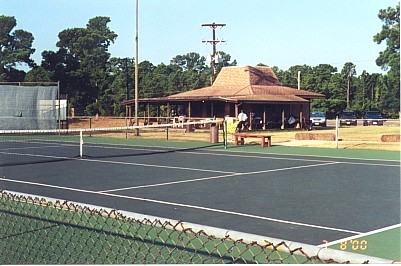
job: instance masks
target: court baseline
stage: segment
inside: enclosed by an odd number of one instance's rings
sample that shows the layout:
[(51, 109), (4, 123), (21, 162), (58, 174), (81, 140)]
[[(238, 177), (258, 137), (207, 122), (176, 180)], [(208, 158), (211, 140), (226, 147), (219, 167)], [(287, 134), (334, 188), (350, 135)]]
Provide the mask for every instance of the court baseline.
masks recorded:
[(382, 228), (377, 229), (369, 232), (363, 233), (361, 233), (357, 235), (345, 238), (340, 239), (335, 241), (328, 242), (317, 246), (321, 247), (325, 247), (323, 248), (330, 246), (341, 243), (342, 242), (355, 239), (356, 238), (364, 237), (367, 236), (379, 233), (390, 230), (396, 228), (401, 227), (401, 224), (396, 224), (394, 225)]
[(207, 211), (239, 216), (269, 221), (300, 226), (320, 229), (341, 232), (349, 233), (354, 234), (361, 234), (361, 232), (337, 228), (321, 226), (317, 225), (295, 222), (266, 217), (261, 216), (229, 211), (218, 209), (199, 206), (177, 203), (157, 200), (146, 198), (114, 194), (87, 190), (50, 185), (24, 181), (15, 180), (4, 178), (0, 178), (0, 181), (4, 181), (8, 182), (19, 183), (38, 186), (44, 186), (44, 187), (60, 189), (86, 193), (91, 194), (96, 194), (105, 196), (135, 200), (148, 202), (174, 206)]

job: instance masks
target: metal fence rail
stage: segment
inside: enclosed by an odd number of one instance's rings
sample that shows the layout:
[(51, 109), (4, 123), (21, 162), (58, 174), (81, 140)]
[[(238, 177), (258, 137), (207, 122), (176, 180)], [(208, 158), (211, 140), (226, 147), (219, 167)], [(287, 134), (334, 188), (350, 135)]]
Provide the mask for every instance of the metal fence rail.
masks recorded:
[(138, 264), (239, 263), (340, 263), (348, 262), (355, 263), (390, 263), (391, 261), (322, 248), (299, 243), (290, 242), (200, 225), (186, 223), (110, 209), (7, 191), (0, 191), (0, 264)]

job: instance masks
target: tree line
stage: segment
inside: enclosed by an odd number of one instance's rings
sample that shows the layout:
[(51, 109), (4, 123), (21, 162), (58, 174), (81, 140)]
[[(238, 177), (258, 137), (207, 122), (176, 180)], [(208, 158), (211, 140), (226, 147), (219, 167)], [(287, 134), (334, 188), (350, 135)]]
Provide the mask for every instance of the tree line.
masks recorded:
[[(15, 29), (17, 22), (15, 17), (0, 15), (0, 82), (60, 82), (61, 94), (67, 95), (71, 106), (75, 108), (75, 114), (86, 115), (125, 116), (125, 106), (121, 103), (128, 98), (133, 99), (135, 63), (133, 58), (112, 58), (108, 50), (118, 36), (107, 26), (111, 19), (107, 17), (96, 17), (89, 20), (85, 28), (72, 28), (61, 31), (58, 36), (57, 51), (43, 51), (41, 64), (36, 64), (30, 57), (36, 51), (32, 46), (34, 36), (25, 30)], [(382, 30), (373, 37), (373, 41), (379, 44), (385, 41), (386, 49), (379, 54), (376, 62), (386, 73), (370, 73), (363, 71), (358, 77), (355, 70), (356, 65), (351, 62), (345, 63), (341, 70), (329, 64), (321, 64), (317, 66), (297, 65), (284, 70), (276, 66), (272, 67), (282, 85), (296, 88), (298, 83), (297, 76), (301, 71), (300, 89), (325, 94), (326, 98), (311, 101), (311, 109), (326, 112), (330, 118), (345, 109), (352, 109), (361, 114), (368, 110), (379, 110), (389, 117), (398, 117), (400, 108), (400, 55), (399, 51), (400, 31), (399, 25), (400, 9), (399, 3), (395, 8), (390, 7), (379, 11), (378, 18), (383, 22)], [(204, 57), (194, 51), (186, 54), (174, 56), (168, 64), (161, 63), (156, 65), (148, 61), (143, 61), (138, 64), (138, 86), (139, 98), (146, 98), (166, 96), (211, 85), (212, 69)], [(222, 67), (237, 65), (237, 61), (232, 59), (229, 54), (219, 51), (222, 60), (217, 69), (218, 73)], [(29, 71), (21, 70), (21, 64), (28, 66)]]

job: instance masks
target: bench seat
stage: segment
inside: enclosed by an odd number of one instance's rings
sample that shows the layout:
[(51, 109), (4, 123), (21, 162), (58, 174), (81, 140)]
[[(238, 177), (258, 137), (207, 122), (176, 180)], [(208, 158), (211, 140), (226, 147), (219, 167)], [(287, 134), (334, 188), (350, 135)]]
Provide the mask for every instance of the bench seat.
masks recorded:
[(271, 147), (271, 136), (269, 135), (250, 134), (248, 133), (235, 133), (234, 136), (234, 145), (236, 146), (240, 144), (240, 145), (244, 145), (244, 139), (247, 138), (260, 138), (261, 140), (261, 147), (265, 147), (266, 145), (269, 147)]

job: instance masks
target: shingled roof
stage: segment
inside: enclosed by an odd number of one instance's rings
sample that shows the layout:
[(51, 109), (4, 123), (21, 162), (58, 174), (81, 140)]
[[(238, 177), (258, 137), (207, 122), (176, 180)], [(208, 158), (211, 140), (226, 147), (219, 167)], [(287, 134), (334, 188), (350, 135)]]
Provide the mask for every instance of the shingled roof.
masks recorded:
[(281, 86), (280, 82), (273, 71), (270, 67), (264, 67), (260, 66), (254, 67), (249, 66), (241, 67), (224, 67), (219, 74), (212, 86), (202, 88), (180, 93), (166, 97), (147, 99), (143, 99), (142, 101), (158, 100), (175, 101), (206, 100), (223, 100), (233, 102), (243, 101), (256, 102), (307, 102), (311, 99), (316, 98), (325, 98), (323, 94)]

